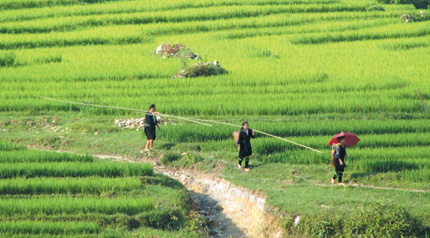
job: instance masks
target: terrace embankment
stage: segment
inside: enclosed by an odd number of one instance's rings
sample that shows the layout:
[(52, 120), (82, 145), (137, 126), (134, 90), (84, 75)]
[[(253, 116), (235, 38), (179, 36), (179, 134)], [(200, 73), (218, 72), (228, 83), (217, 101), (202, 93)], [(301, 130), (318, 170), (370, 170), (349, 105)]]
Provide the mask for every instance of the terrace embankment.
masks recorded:
[(281, 235), (280, 229), (278, 229), (275, 217), (265, 211), (265, 195), (242, 187), (231, 184), (230, 182), (212, 175), (202, 174), (200, 172), (186, 171), (181, 169), (175, 170), (159, 167), (155, 169), (162, 173), (178, 180), (182, 183), (190, 190), (199, 212), (208, 218), (211, 235), (215, 235), (218, 237), (243, 237), (276, 237)]
[[(211, 174), (207, 174), (197, 171), (167, 167), (161, 165), (154, 161), (149, 161), (145, 160), (145, 162), (153, 162), (155, 171), (173, 178), (179, 181), (189, 190), (194, 201), (198, 212), (206, 217), (208, 222), (211, 237), (282, 237), (282, 231), (279, 226), (277, 217), (266, 210), (266, 199), (265, 194), (232, 184), (228, 181)], [(104, 158), (114, 158), (120, 160), (125, 160), (131, 162), (140, 162), (122, 157), (118, 157), (102, 155), (97, 156)]]

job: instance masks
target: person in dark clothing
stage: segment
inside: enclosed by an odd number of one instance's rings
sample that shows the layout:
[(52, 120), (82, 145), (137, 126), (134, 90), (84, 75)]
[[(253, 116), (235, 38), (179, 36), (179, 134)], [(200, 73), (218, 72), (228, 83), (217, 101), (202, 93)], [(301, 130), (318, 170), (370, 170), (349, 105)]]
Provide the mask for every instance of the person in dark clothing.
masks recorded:
[(343, 185), (342, 180), (345, 167), (346, 167), (344, 159), (347, 157), (346, 149), (344, 145), (345, 145), (346, 141), (345, 137), (338, 137), (339, 144), (336, 145), (335, 149), (334, 160), (333, 160), (335, 168), (335, 174), (331, 180), (331, 183), (334, 184), (336, 179), (337, 177), (338, 179), (338, 183), (339, 185)]
[(252, 155), (252, 149), (250, 141), (251, 138), (255, 138), (254, 130), (252, 128), (250, 131), (248, 122), (242, 122), (242, 127), (239, 133), (239, 138), (237, 142), (239, 153), (239, 158), (238, 167), (241, 168), (243, 159), (246, 158), (245, 161), (245, 171), (249, 171), (249, 156)]
[(151, 106), (150, 104), (149, 110), (145, 115), (144, 131), (147, 138), (147, 141), (145, 149), (146, 151), (150, 149), (153, 149), (153, 141), (155, 140), (156, 136), (155, 132), (157, 124), (157, 119), (155, 115), (156, 114), (160, 112), (155, 112), (155, 106), (153, 103)]

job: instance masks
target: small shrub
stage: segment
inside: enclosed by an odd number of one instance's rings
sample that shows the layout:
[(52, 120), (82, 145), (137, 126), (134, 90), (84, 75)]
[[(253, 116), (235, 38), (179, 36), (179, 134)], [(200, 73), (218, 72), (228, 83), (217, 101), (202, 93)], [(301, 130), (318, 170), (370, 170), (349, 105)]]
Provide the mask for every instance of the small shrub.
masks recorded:
[(199, 62), (192, 65), (192, 66), (182, 70), (178, 73), (174, 75), (173, 76), (172, 78), (196, 77), (205, 76), (217, 75), (226, 73), (227, 71), (222, 68), (218, 63), (218, 61), (214, 61), (214, 63), (206, 62), (207, 63)]
[(186, 221), (183, 229), (188, 232), (192, 233), (200, 237), (208, 237), (208, 231), (207, 227), (206, 218), (195, 211), (191, 211), (191, 213), (186, 217)]
[(337, 234), (341, 234), (342, 229), (340, 221), (338, 218), (325, 215), (320, 215), (315, 217), (313, 216), (303, 216), (300, 220), (295, 229), (313, 237), (332, 237)]
[(282, 229), (284, 231), (290, 234), (292, 234), (294, 230), (293, 231), (294, 225), (294, 218), (291, 216), (287, 216), (289, 217), (285, 217), (281, 218), (280, 226)]
[(153, 210), (139, 215), (137, 219), (139, 223), (147, 227), (150, 227), (158, 229), (179, 229), (184, 223), (184, 219), (185, 221), (183, 214), (178, 210)]
[(401, 22), (404, 23), (413, 22), (413, 18), (408, 14), (403, 14), (401, 17)]
[(344, 234), (350, 237), (401, 237), (417, 235), (422, 231), (422, 224), (414, 218), (403, 208), (392, 206), (383, 205), (375, 203), (371, 203), (357, 210), (344, 225)]
[(302, 216), (297, 225), (292, 222), (292, 218), (287, 218), (281, 223), (284, 231), (294, 234), (304, 234), (311, 237), (402, 237), (421, 236), (425, 231), (425, 227), (420, 221), (413, 217), (403, 208), (396, 206), (388, 206), (375, 203), (372, 203), (355, 210), (347, 216), (332, 215)]

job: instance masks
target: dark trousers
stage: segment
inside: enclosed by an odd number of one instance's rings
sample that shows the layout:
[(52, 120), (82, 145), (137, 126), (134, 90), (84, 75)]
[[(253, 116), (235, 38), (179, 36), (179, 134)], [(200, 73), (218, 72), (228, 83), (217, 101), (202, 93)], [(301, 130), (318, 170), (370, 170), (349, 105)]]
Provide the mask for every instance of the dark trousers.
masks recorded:
[[(249, 157), (246, 157), (245, 162), (245, 168), (249, 168)], [(239, 165), (243, 166), (242, 165), (243, 158), (239, 158), (239, 163), (238, 161)]]
[(333, 177), (334, 181), (337, 177), (338, 178), (338, 182), (341, 183), (342, 182), (343, 172), (344, 171), (336, 171), (336, 172)]
[[(334, 165), (335, 163), (335, 173), (333, 177), (334, 181), (337, 177), (338, 178), (338, 182), (341, 183), (342, 181), (343, 175), (345, 168), (346, 167), (344, 161), (342, 165), (338, 162), (338, 159), (336, 159)], [(342, 160), (343, 162), (343, 159)]]

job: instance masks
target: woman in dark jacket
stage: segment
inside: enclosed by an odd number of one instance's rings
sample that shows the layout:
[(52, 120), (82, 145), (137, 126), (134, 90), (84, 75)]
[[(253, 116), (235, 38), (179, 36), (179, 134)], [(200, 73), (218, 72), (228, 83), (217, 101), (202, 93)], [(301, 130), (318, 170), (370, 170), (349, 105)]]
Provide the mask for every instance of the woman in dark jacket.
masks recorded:
[(337, 177), (339, 186), (344, 184), (342, 181), (344, 170), (346, 166), (344, 160), (347, 156), (345, 145), (346, 141), (346, 137), (338, 137), (338, 141), (341, 142), (335, 146), (335, 149), (334, 160), (333, 160), (335, 168), (335, 174), (331, 180), (331, 183), (334, 184), (336, 179)]
[(249, 126), (248, 122), (242, 122), (242, 127), (239, 134), (239, 138), (237, 142), (238, 146), (239, 154), (239, 158), (238, 167), (241, 168), (243, 159), (246, 158), (245, 163), (245, 171), (249, 171), (249, 156), (252, 155), (252, 149), (250, 141), (251, 138), (255, 138), (254, 130), (249, 130)]
[(155, 112), (155, 106), (153, 103), (151, 106), (150, 104), (149, 110), (145, 115), (144, 131), (147, 138), (147, 143), (145, 149), (145, 151), (149, 151), (148, 150), (153, 148), (153, 141), (155, 140), (156, 136), (155, 132), (157, 124), (157, 120), (155, 114), (159, 113), (160, 112)]

